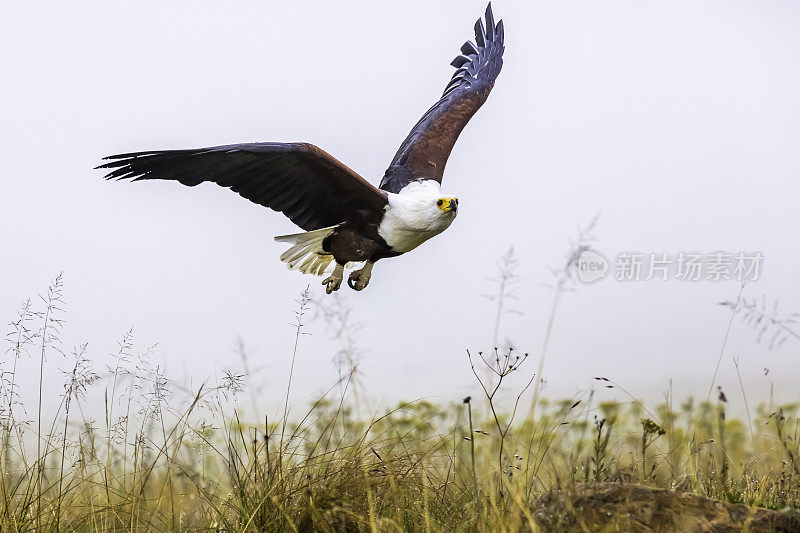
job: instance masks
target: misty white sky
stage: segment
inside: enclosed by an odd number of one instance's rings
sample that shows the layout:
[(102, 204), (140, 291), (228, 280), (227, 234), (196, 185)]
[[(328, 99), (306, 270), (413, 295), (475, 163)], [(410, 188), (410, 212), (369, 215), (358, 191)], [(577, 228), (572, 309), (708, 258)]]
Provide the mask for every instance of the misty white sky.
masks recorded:
[[(90, 356), (101, 366), (130, 326), (141, 349), (158, 341), (156, 355), (176, 378), (189, 374), (196, 384), (238, 364), (232, 347), (240, 334), (259, 366), (264, 406), (279, 403), (289, 369), (294, 301), (309, 282), (316, 296), (324, 296), (319, 280), (288, 271), (277, 259), (284, 247), (271, 237), (296, 231), (287, 219), (211, 184), (190, 189), (171, 182), (110, 183), (92, 169), (104, 155), (137, 150), (189, 148), (248, 141), (307, 141), (317, 144), (376, 184), (410, 127), (440, 95), (453, 70), (448, 64), (485, 8), (484, 0), (450, 2), (211, 2), (59, 3), (3, 2), (0, 30), (3, 81), (0, 85), (0, 236), (0, 315), (10, 323), (21, 300), (44, 291), (50, 279), (63, 270), (67, 305), (64, 348), (88, 341)], [(460, 197), (460, 215), (448, 231), (406, 256), (379, 262), (366, 292), (341, 291), (356, 323), (367, 391), (386, 404), (397, 399), (455, 400), (476, 391), (464, 353), (491, 346), (495, 307), (486, 298), (497, 257), (513, 244), (520, 263), (517, 309), (524, 314), (504, 316), (501, 336), (536, 355), (540, 349), (551, 302), (551, 268), (559, 266), (578, 225), (601, 213), (595, 247), (612, 259), (618, 252), (759, 251), (765, 256), (762, 279), (746, 288), (745, 296), (779, 299), (784, 312), (800, 312), (800, 212), (800, 3), (716, 1), (516, 2), (497, 0), (492, 7), (506, 25), (505, 66), (487, 103), (465, 129), (448, 162), (444, 186)], [(737, 297), (736, 282), (606, 281), (567, 294), (557, 315), (545, 371), (548, 397), (565, 397), (590, 389), (595, 374), (612, 378), (637, 397), (658, 401), (672, 379), (676, 398), (707, 393), (730, 315), (716, 303)], [(736, 321), (723, 359), (719, 380), (734, 400), (740, 396), (731, 357), (738, 356), (748, 394), (759, 401), (768, 398), (767, 366), (779, 398), (798, 400), (800, 343), (791, 340), (772, 353)], [(331, 360), (338, 347), (320, 320), (309, 323), (297, 357), (295, 402), (303, 402), (331, 385), (337, 374)], [(35, 364), (27, 362), (21, 374), (30, 392), (35, 382)], [(55, 366), (66, 366), (57, 355), (48, 383), (58, 387)]]

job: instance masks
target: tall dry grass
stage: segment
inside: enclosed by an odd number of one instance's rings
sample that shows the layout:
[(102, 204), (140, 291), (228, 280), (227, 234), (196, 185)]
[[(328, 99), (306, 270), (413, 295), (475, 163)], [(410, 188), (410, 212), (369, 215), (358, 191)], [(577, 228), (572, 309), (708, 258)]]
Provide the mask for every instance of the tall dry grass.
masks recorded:
[[(671, 394), (661, 405), (645, 406), (609, 377), (595, 377), (596, 388), (618, 389), (628, 402), (598, 402), (593, 394), (557, 401), (535, 396), (536, 415), (518, 419), (517, 406), (539, 373), (529, 372), (528, 356), (510, 347), (469, 353), (463, 364), (472, 366), (485, 402), (470, 398), (444, 405), (421, 401), (402, 403), (375, 416), (361, 384), (356, 330), (345, 302), (336, 298), (317, 305), (306, 290), (296, 304), (294, 345), (287, 349), (293, 360), (303, 356), (303, 335), (315, 309), (341, 347), (335, 358), (340, 378), (305, 410), (289, 404), (293, 375), (288, 376), (281, 417), (271, 420), (261, 414), (255, 398), (265, 393), (251, 381), (249, 357), (242, 341), (237, 344), (242, 370), (226, 370), (217, 382), (190, 387), (169, 379), (154, 357), (154, 347), (138, 347), (132, 331), (125, 332), (105, 369), (93, 368), (86, 345), (64, 351), (59, 338), (64, 319), (63, 282), (59, 275), (38, 302), (25, 300), (9, 328), (0, 384), (2, 439), (0, 487), (0, 528), (4, 531), (198, 531), (509, 531), (538, 528), (532, 506), (545, 492), (594, 481), (636, 482), (771, 508), (800, 505), (800, 426), (798, 404), (746, 406), (747, 423), (728, 417), (729, 399), (721, 388), (702, 402), (686, 397), (676, 408)], [(761, 312), (758, 331), (767, 323), (781, 329), (780, 338), (793, 339), (793, 323), (743, 301), (729, 309), (751, 324)], [(19, 360), (38, 357), (38, 402), (34, 409), (20, 403)], [(47, 394), (42, 385), (58, 360), (64, 385), (58, 394)], [(100, 422), (88, 416), (87, 394), (100, 392), (104, 401)], [(524, 373), (523, 387), (514, 390), (508, 375)], [(511, 299), (506, 284), (497, 317)], [(500, 317), (492, 324), (495, 337), (501, 329)], [(502, 397), (516, 398), (510, 406), (497, 401)], [(240, 408), (250, 397), (252, 409)], [(556, 302), (564, 291), (556, 285)]]

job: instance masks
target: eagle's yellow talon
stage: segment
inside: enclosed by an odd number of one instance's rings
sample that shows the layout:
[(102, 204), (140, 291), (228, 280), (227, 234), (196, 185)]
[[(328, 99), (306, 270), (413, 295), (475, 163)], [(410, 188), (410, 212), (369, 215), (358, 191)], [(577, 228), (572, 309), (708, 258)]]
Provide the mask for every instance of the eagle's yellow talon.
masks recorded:
[(344, 266), (337, 263), (333, 272), (330, 276), (322, 281), (322, 285), (326, 285), (326, 293), (330, 294), (340, 288), (343, 280), (344, 274)]
[(348, 279), (348, 286), (354, 290), (359, 291), (363, 290), (368, 284), (371, 278), (371, 271), (374, 263), (368, 260), (361, 269), (351, 272)]

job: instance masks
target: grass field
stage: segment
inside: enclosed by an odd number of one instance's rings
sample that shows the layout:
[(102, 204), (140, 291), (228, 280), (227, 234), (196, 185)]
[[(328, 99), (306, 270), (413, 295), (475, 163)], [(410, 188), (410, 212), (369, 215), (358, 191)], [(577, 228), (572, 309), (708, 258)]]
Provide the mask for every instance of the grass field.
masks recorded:
[[(254, 420), (253, 409), (236, 407), (248, 403), (247, 376), (227, 372), (218, 384), (189, 390), (167, 379), (146, 351), (137, 351), (130, 333), (123, 337), (111, 368), (98, 375), (79, 347), (72, 354), (60, 395), (39, 394), (38, 406), (20, 406), (16, 366), (21, 357), (35, 357), (43, 374), (47, 354), (61, 349), (58, 339), (64, 314), (59, 277), (36, 305), (25, 301), (10, 328), (2, 382), (2, 480), (0, 484), (0, 528), (4, 531), (201, 531), (506, 531), (547, 529), (534, 515), (535, 502), (554, 489), (567, 490), (592, 482), (633, 482), (774, 509), (800, 506), (799, 405), (745, 405), (745, 420), (728, 418), (726, 394), (715, 388), (707, 400), (667, 398), (663, 404), (646, 406), (631, 397), (626, 403), (597, 402), (593, 394), (556, 402), (540, 398), (534, 372), (539, 359), (504, 348), (469, 355), (483, 394), (449, 406), (420, 401), (400, 404), (378, 416), (364, 414), (356, 362), (342, 357), (342, 379), (301, 415), (285, 401), (281, 417)], [(101, 388), (105, 414), (101, 420), (85, 419), (81, 407), (87, 392)], [(295, 357), (301, 340), (304, 316), (314, 304), (305, 292), (297, 304)], [(525, 387), (512, 391), (508, 377), (516, 372), (532, 377)], [(44, 397), (60, 402), (55, 416), (43, 420)], [(744, 303), (735, 302), (730, 311), (752, 321)], [(619, 384), (598, 375), (596, 388), (620, 388)], [(342, 313), (327, 308), (328, 319), (341, 322)], [(501, 270), (500, 283), (514, 276)], [(534, 391), (534, 412), (527, 397)], [(284, 395), (290, 397), (291, 376)]]

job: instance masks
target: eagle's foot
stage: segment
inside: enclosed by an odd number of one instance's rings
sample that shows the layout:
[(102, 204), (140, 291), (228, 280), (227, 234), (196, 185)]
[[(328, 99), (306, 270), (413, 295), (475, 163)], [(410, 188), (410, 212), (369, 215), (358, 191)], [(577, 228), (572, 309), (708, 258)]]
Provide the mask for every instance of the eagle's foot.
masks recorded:
[(371, 272), (373, 263), (368, 260), (361, 269), (351, 272), (348, 279), (348, 285), (353, 289), (357, 291), (363, 290), (368, 284), (371, 278)]
[(343, 280), (344, 274), (344, 266), (337, 263), (333, 272), (330, 276), (322, 281), (322, 284), (326, 286), (326, 293), (330, 294), (340, 288)]

